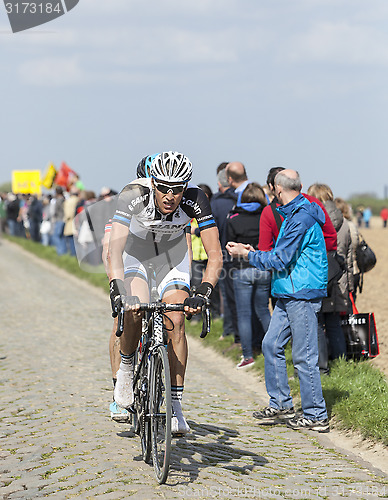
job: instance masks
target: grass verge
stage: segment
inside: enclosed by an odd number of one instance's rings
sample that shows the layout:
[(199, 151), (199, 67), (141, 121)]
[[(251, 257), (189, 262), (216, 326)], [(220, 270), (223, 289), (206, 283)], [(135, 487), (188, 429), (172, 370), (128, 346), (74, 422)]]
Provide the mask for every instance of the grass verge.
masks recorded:
[[(388, 445), (388, 386), (386, 377), (378, 370), (366, 361), (354, 362), (341, 359), (331, 364), (330, 376), (322, 376), (322, 387), (329, 415), (339, 427), (359, 432), (364, 437)], [(58, 256), (54, 247), (46, 247), (26, 239), (6, 236), (8, 240), (17, 244), (38, 257), (48, 261), (70, 273), (92, 284), (101, 288), (108, 293), (109, 288), (107, 278), (103, 271), (99, 273), (90, 272), (80, 269), (77, 259), (68, 255)], [(221, 354), (230, 358), (237, 363), (240, 359), (241, 353), (238, 347), (233, 347), (233, 339), (229, 337), (219, 341), (223, 329), (221, 320), (215, 320), (212, 325), (211, 333), (203, 340), (205, 344)], [(294, 377), (291, 355), (291, 349), (287, 348), (286, 353), (288, 373), (291, 391), (296, 403), (300, 401), (298, 381)], [(188, 334), (199, 338), (201, 324), (186, 322), (186, 329)], [(258, 354), (253, 369), (257, 371), (264, 381), (264, 357)]]

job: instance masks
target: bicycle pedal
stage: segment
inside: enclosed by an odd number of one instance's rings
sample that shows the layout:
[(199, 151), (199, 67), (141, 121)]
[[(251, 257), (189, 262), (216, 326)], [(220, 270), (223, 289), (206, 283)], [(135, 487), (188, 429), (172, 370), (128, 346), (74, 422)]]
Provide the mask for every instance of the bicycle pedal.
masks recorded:
[(181, 433), (175, 432), (177, 433), (172, 432), (172, 438), (180, 438), (186, 436), (186, 433)]

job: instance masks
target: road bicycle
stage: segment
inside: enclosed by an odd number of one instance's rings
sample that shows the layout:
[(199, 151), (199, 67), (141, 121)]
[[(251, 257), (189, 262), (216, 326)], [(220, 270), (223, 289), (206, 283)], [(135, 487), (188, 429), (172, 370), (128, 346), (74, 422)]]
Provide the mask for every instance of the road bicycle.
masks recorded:
[[(170, 311), (184, 311), (184, 304), (170, 304), (158, 301), (140, 304), (140, 311), (145, 312), (142, 321), (142, 334), (135, 355), (135, 365), (133, 381), (134, 401), (131, 411), (135, 433), (140, 436), (143, 460), (148, 463), (152, 460), (155, 474), (159, 484), (165, 483), (169, 472), (172, 434), (171, 429), (172, 412), (170, 370), (167, 349), (167, 332), (173, 328), (173, 323), (165, 314)], [(210, 332), (210, 301), (206, 298), (202, 311), (203, 323), (201, 337), (202, 339)], [(120, 336), (123, 330), (124, 316), (124, 306), (119, 313), (118, 330), (116, 335)]]

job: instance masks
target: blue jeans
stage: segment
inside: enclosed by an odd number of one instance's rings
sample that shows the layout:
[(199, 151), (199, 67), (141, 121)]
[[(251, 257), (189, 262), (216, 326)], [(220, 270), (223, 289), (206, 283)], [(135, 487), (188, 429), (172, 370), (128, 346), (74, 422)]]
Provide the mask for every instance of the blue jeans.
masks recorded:
[(271, 277), (271, 273), (267, 271), (262, 271), (253, 267), (248, 267), (241, 269), (235, 269), (233, 275), (233, 279), (239, 335), (244, 358), (250, 358), (253, 356), (252, 343), (253, 338), (252, 329), (252, 314), (254, 310), (261, 324), (264, 335), (267, 330), (270, 323), (271, 316), (268, 307), (270, 291)]
[(346, 356), (347, 349), (345, 337), (341, 325), (340, 314), (336, 312), (327, 312), (325, 313), (321, 312), (318, 316), (319, 323), (318, 327), (319, 335), (323, 336), (325, 331), (328, 345), (328, 357), (331, 359), (335, 359)]
[(74, 239), (73, 235), (66, 235), (68, 236), (64, 236), (65, 244), (66, 251), (72, 256), (76, 256), (76, 251), (75, 246)]
[(55, 245), (56, 249), (58, 255), (63, 255), (67, 253), (67, 249), (65, 239), (63, 233), (64, 226), (64, 222), (60, 221), (56, 221), (54, 225), (53, 238), (53, 244)]
[(270, 397), (270, 406), (277, 409), (287, 409), (293, 406), (288, 380), (284, 348), (292, 336), (292, 354), (294, 366), (297, 371), (300, 384), (301, 403), (304, 416), (313, 420), (322, 420), (327, 418), (326, 405), (323, 397), (318, 362), (318, 351), (317, 314), (321, 306), (321, 299), (314, 300), (278, 299), (274, 310), (268, 330), (264, 338), (262, 347), (265, 360), (265, 379), (267, 391)]
[(11, 237), (12, 236), (16, 236), (17, 234), (17, 221), (16, 221), (12, 219), (7, 219), (8, 230)]

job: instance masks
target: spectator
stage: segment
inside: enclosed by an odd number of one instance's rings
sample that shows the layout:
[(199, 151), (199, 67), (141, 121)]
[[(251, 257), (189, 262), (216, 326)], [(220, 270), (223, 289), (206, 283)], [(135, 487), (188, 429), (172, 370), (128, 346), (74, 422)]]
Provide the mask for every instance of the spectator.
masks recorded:
[(12, 193), (8, 193), (7, 199), (6, 214), (8, 230), (11, 236), (22, 236), (23, 234), (22, 223), (20, 215), (20, 202), (16, 195)]
[(234, 189), (239, 201), (242, 193), (249, 181), (246, 172), (245, 166), (240, 162), (230, 162), (226, 167), (227, 180), (230, 186)]
[(385, 206), (381, 209), (380, 216), (383, 222), (383, 228), (385, 228), (387, 227), (388, 213), (388, 208)]
[[(325, 402), (323, 397), (318, 362), (317, 314), (320, 309), (322, 298), (326, 295), (327, 279), (327, 262), (326, 249), (322, 229), (325, 219), (324, 211), (315, 203), (311, 203), (301, 195), (301, 184), (298, 172), (286, 169), (276, 175), (274, 184), (276, 197), (282, 205), (280, 210), (285, 219), (274, 248), (269, 252), (255, 251), (252, 246), (228, 241), (227, 248), (233, 257), (242, 256), (252, 265), (262, 270), (273, 270), (272, 293), (277, 299), (269, 327), (263, 341), (263, 351), (265, 362), (265, 382), (270, 399), (268, 407), (253, 413), (261, 424), (275, 424), (281, 419), (294, 429), (308, 429), (320, 432), (329, 432), (329, 425)], [(292, 337), (293, 362), (298, 374), (303, 416), (295, 416), (288, 380), (285, 353), (285, 346)]]
[(49, 246), (51, 243), (51, 233), (52, 225), (51, 220), (52, 216), (51, 212), (50, 197), (44, 197), (42, 203), (42, 222), (40, 228), (41, 241), (43, 246)]
[(349, 291), (353, 291), (353, 267), (351, 237), (348, 223), (344, 218), (341, 211), (337, 208), (334, 202), (334, 197), (330, 187), (324, 184), (314, 184), (308, 188), (308, 194), (317, 198), (323, 203), (330, 217), (337, 232), (337, 253), (344, 259), (346, 270), (339, 280), (334, 282), (332, 286), (328, 288), (328, 296), (322, 300), (322, 307), (318, 317), (319, 321), (319, 328), (325, 331), (328, 343), (330, 359), (336, 359), (340, 357), (346, 356), (346, 342), (341, 325), (340, 312), (348, 312), (350, 308)]
[(6, 226), (6, 209), (5, 194), (1, 193), (0, 194), (0, 235), (5, 232)]
[[(238, 327), (242, 349), (242, 358), (237, 367), (239, 369), (246, 368), (253, 365), (253, 314), (255, 310), (260, 326), (261, 335), (257, 342), (257, 348), (261, 350), (261, 346), (264, 335), (268, 328), (270, 320), (270, 315), (268, 307), (270, 291), (271, 273), (257, 269), (244, 260), (238, 259), (232, 259), (234, 292), (236, 304)], [(260, 217), (263, 208), (267, 203), (264, 191), (258, 183), (248, 183), (242, 194), (241, 198), (227, 220), (227, 240), (246, 244), (250, 244), (253, 248), (257, 247), (259, 236), (258, 230)]]
[(63, 187), (57, 186), (55, 190), (56, 193), (54, 201), (54, 208), (53, 212), (52, 221), (54, 226), (53, 235), (53, 242), (55, 246), (58, 255), (64, 255), (66, 252), (66, 244), (63, 232), (65, 224), (64, 221), (64, 214), (63, 207), (65, 199), (63, 192)]
[[(260, 221), (259, 244), (258, 249), (264, 251), (270, 251), (275, 245), (283, 219), (276, 209), (280, 204), (275, 195), (274, 179), (277, 174), (285, 169), (283, 167), (272, 167), (269, 171), (267, 178), (267, 184), (269, 188), (274, 195), (274, 197), (270, 204), (264, 208)], [(325, 222), (322, 229), (324, 236), (327, 251), (337, 251), (337, 234), (329, 216), (321, 201), (307, 194), (303, 193), (301, 194), (310, 201), (318, 204), (324, 212), (325, 216)], [(319, 366), (322, 373), (328, 373), (328, 356), (326, 336), (321, 328), (318, 328), (318, 335), (319, 357)], [(272, 305), (275, 306), (275, 300), (272, 296)]]
[(30, 237), (29, 232), (29, 227), (28, 212), (30, 200), (30, 195), (24, 194), (20, 195), (19, 194), (20, 206), (19, 217), (21, 224), (20, 228), (21, 232), (21, 236), (26, 237)]
[(363, 212), (363, 219), (365, 226), (365, 228), (369, 228), (370, 220), (372, 216), (372, 211), (370, 207), (366, 207)]
[(40, 242), (41, 240), (40, 232), (40, 228), (42, 221), (42, 217), (43, 207), (41, 201), (35, 196), (31, 196), (30, 201), (28, 208), (27, 214), (29, 223), (29, 227), (30, 235), (31, 239), (36, 242)]
[(65, 225), (64, 226), (63, 234), (65, 239), (67, 250), (70, 255), (74, 256), (76, 255), (74, 239), (74, 220), (76, 213), (76, 209), (79, 199), (78, 195), (79, 191), (78, 187), (72, 185), (69, 198), (65, 200), (63, 204), (64, 220)]
[(333, 201), (335, 201), (336, 206), (340, 209), (348, 224), (350, 232), (352, 249), (353, 273), (353, 294), (354, 302), (356, 299), (356, 294), (360, 281), (360, 271), (357, 264), (356, 253), (356, 249), (358, 245), (359, 241), (359, 233), (358, 229), (356, 225), (352, 220), (351, 208), (347, 202), (341, 198), (337, 198)]
[(359, 206), (358, 208), (357, 206), (356, 214), (357, 224), (360, 229), (362, 226), (363, 218), (363, 214), (364, 208), (363, 206)]
[[(234, 191), (234, 188), (230, 187), (228, 182), (225, 168), (226, 164), (220, 164), (218, 168), (217, 178), (219, 190), (212, 198), (211, 203), (212, 212), (218, 229), (223, 257), (223, 269), (219, 279), (219, 283), (223, 302), (223, 333), (221, 339), (229, 335), (234, 335), (234, 344), (239, 344), (236, 309), (234, 296), (233, 283), (231, 277), (231, 268), (229, 255), (225, 249), (226, 241), (226, 221), (229, 213), (235, 205), (237, 197)], [(224, 168), (219, 168), (224, 165)]]

